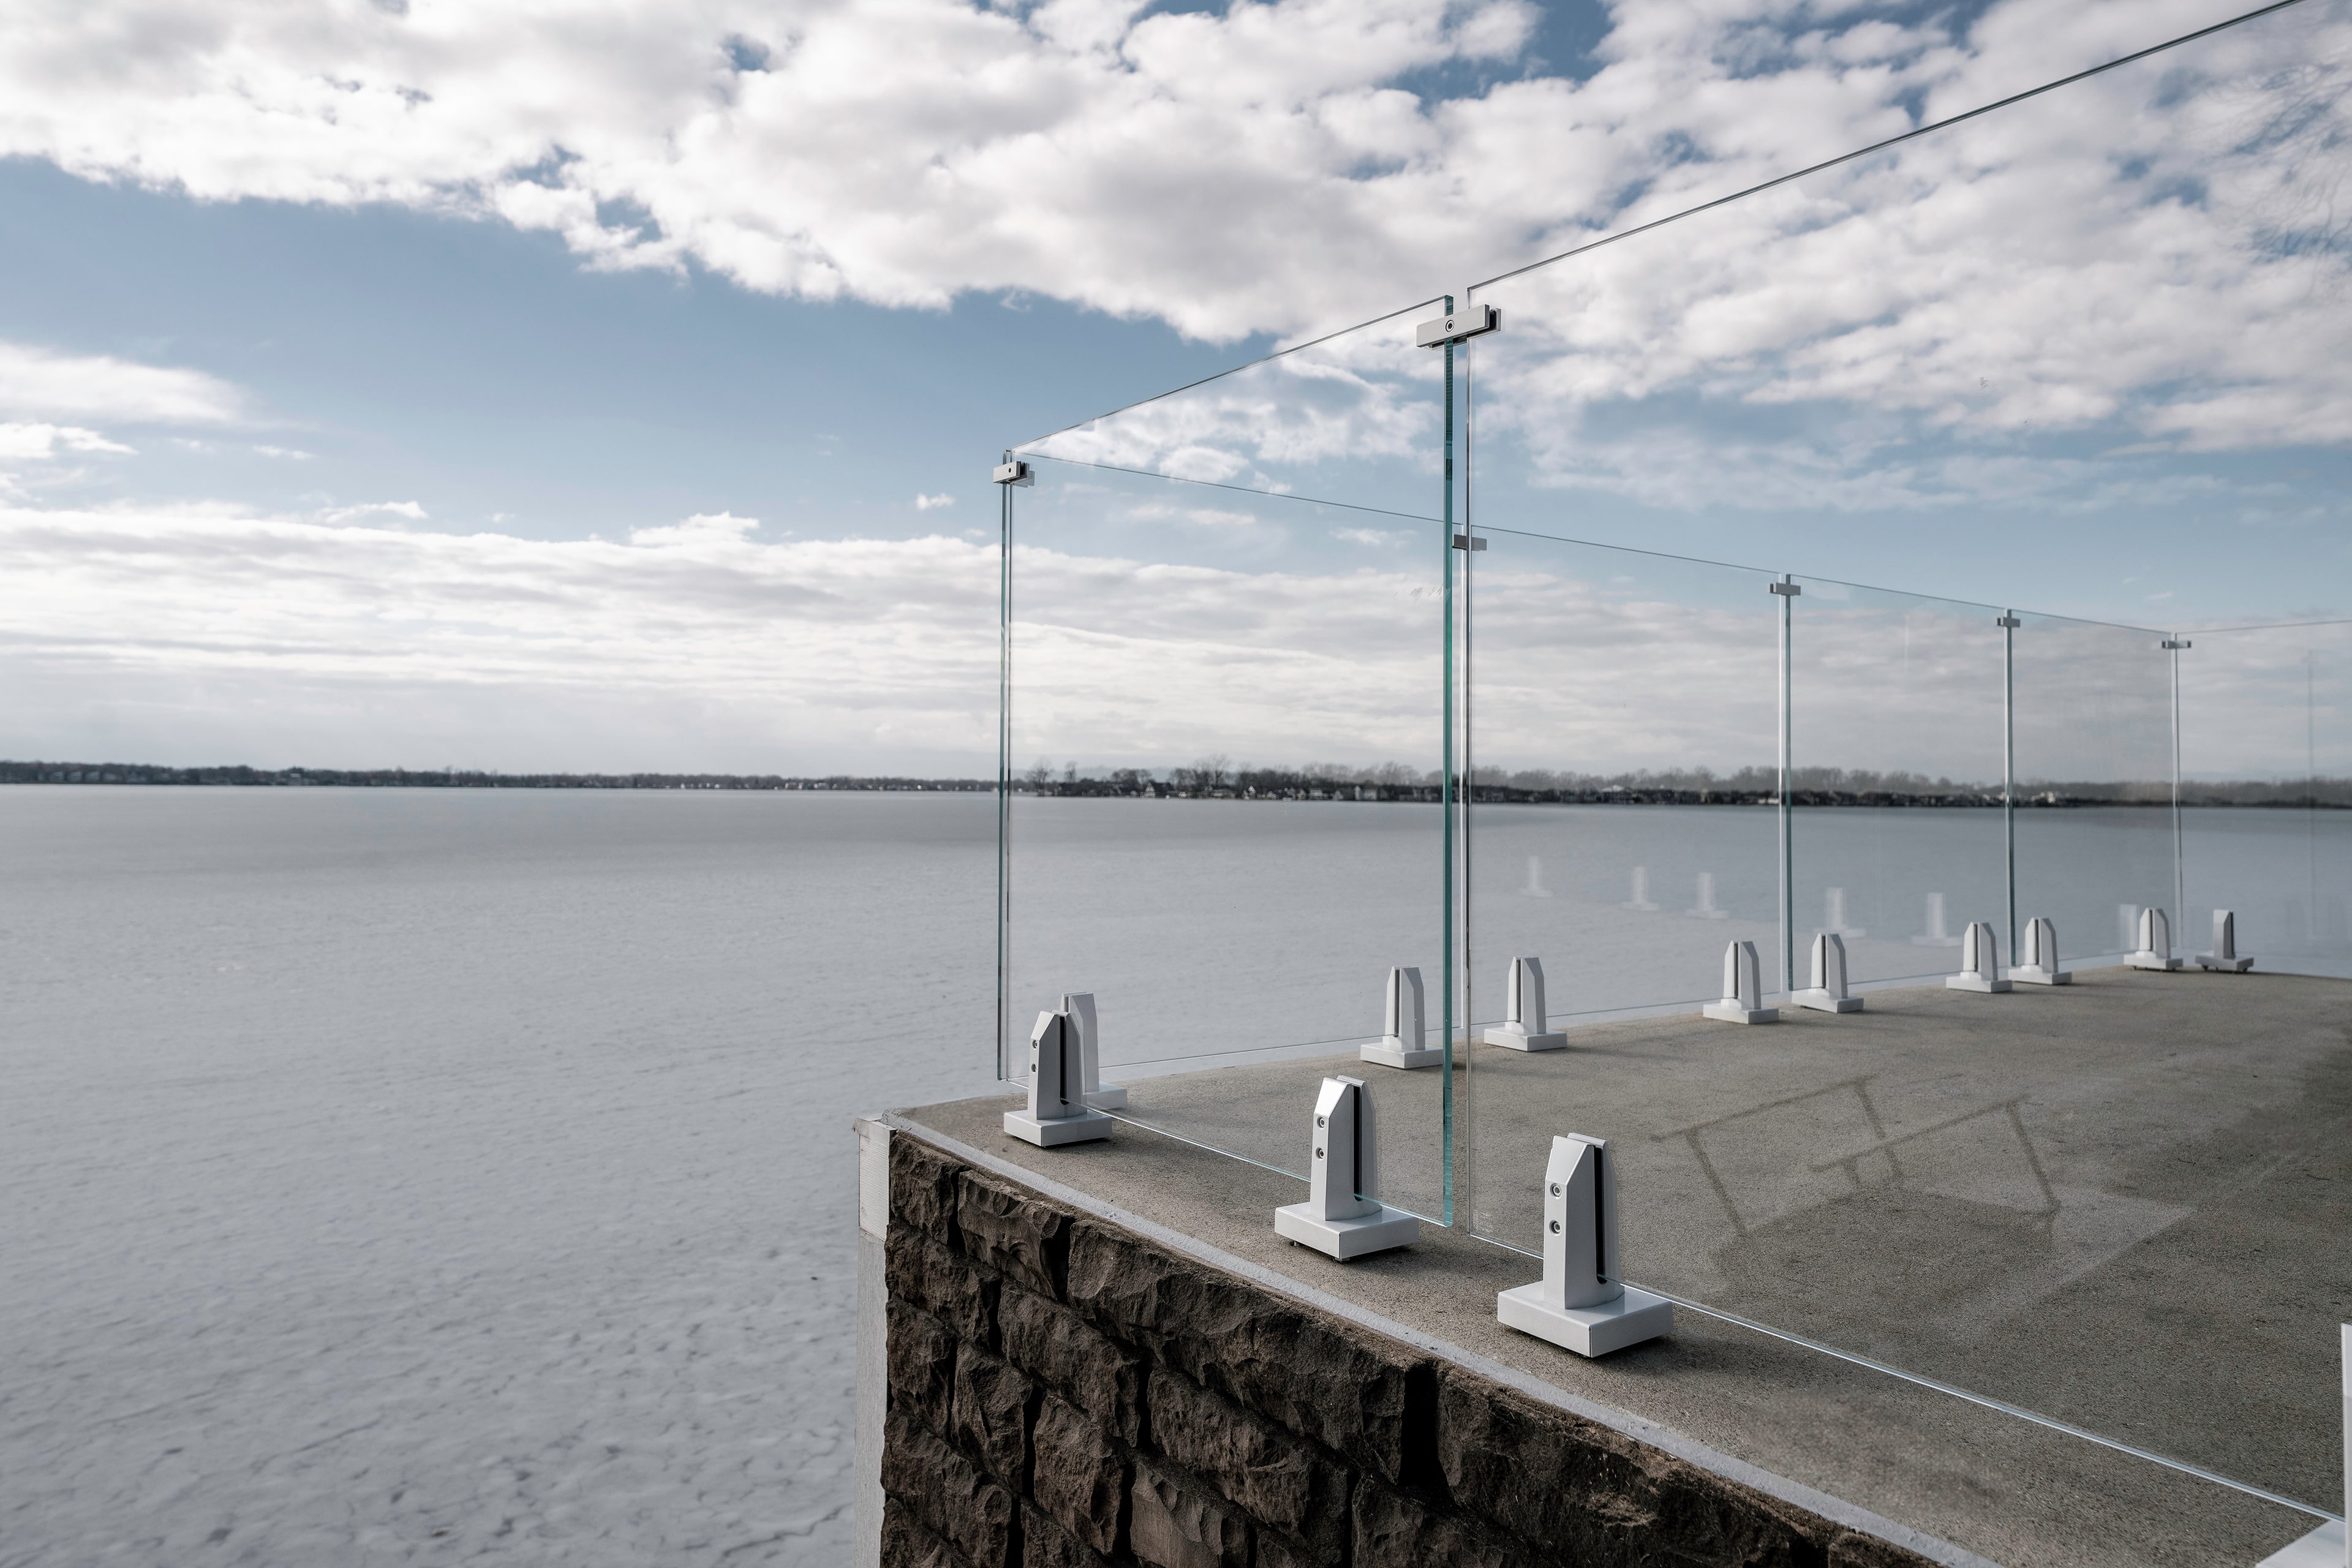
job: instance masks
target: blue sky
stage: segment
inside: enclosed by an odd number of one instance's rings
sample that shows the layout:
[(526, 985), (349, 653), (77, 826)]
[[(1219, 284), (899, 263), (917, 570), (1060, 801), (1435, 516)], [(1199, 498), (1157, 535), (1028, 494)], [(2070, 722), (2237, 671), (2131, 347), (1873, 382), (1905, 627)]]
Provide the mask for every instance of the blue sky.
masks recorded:
[[(799, 533), (899, 536), (963, 522), (996, 526), (987, 471), (1006, 442), (1224, 367), (1250, 346), (1188, 342), (1159, 321), (1123, 321), (1037, 296), (969, 296), (940, 310), (756, 294), (693, 267), (684, 274), (585, 271), (554, 236), (379, 205), (356, 210), (253, 201), (215, 204), (76, 179), (39, 162), (0, 163), (0, 336), (68, 352), (200, 369), (250, 394), (234, 436), (129, 425), (142, 438), (134, 460), (93, 463), (60, 491), (78, 500), (232, 497), (267, 510), (297, 511), (385, 500), (418, 502), (435, 528), (569, 539), (726, 510)], [(955, 496), (956, 508), (918, 510), (917, 494)]]
[[(1508, 0), (1170, 7), (1055, 4), (326, 5), (308, 19), (265, 6), (42, 4), (25, 4), (1, 47), (0, 380), (0, 665), (20, 698), (0, 726), (7, 754), (480, 766), (968, 769), (983, 758), (992, 687), (996, 449), (1259, 354), (2234, 13), (2214, 0), (1889, 6), (1788, 0), (1537, 7)], [(2314, 0), (2290, 14), (1905, 154), (1497, 289), (1517, 330), (1484, 352), (1487, 518), (1499, 524), (2148, 625), (2352, 614), (2339, 231), (2310, 221), (2316, 170), (2340, 162), (2345, 6)], [(1300, 411), (1263, 371), (1154, 405), (1084, 437), (1167, 473), (1433, 510), (1428, 357), (1378, 349), (1372, 333), (1318, 351), (1362, 419), (1302, 461)], [(1378, 527), (1188, 521), (1188, 500), (1164, 527), (1115, 530), (1119, 560), (1224, 560), (1235, 570), (1388, 570)]]

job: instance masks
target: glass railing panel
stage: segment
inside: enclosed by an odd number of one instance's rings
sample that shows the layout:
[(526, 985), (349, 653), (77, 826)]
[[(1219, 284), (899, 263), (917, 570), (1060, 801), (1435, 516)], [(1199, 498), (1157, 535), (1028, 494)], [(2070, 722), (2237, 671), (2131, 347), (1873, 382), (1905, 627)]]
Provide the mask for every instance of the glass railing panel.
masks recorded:
[(1374, 1096), (1387, 1203), (1443, 1219), (1445, 1073), (1366, 1063), (1360, 1047), (1384, 1037), (1388, 971), (1410, 967), (1422, 976), (1427, 1047), (1442, 1048), (1444, 807), (1442, 771), (1446, 558), (1437, 454), (1417, 488), (1382, 490), (1382, 512), (1032, 455), (1034, 485), (1013, 489), (1009, 573), (1009, 797), (1005, 800), (1003, 1059), (1008, 1079), (1025, 1078), (1027, 1037), (1037, 1014), (1080, 992), (1095, 997), (1101, 1079), (1125, 1089), (1111, 1115), (1304, 1178), (1317, 1087), (1327, 1074), (1362, 1078)]
[(2265, 970), (2352, 977), (2352, 624), (2337, 623), (2184, 633), (2191, 646), (2179, 653), (2183, 781), (2181, 821), (2185, 908), (2175, 946), (2188, 955), (2213, 951), (2213, 911), (2231, 911), (2235, 950)]
[[(1499, 307), (1501, 330), (1469, 342), (1468, 525), (1493, 542), (1473, 570), (1470, 742), (1479, 778), (1514, 758), (1491, 738), (1489, 588), (1514, 530), (1753, 560), (1759, 536), (1811, 542), (1813, 557), (1756, 563), (1862, 577), (1851, 556), (1898, 538), (1963, 606), (1862, 591), (1841, 605), (1808, 580), (1790, 608), (1791, 764), (1947, 779), (1986, 805), (1886, 806), (1846, 862), (1822, 832), (1847, 806), (1792, 806), (1791, 935), (1808, 936), (1843, 887), (1858, 977), (1948, 973), (1957, 962), (1907, 966), (1930, 891), (1946, 892), (1945, 940), (1987, 919), (2011, 961), (2005, 815), (2018, 817), (2018, 909), (2058, 921), (2062, 953), (2113, 952), (2117, 908), (2170, 900), (2161, 805), (2001, 806), (2004, 602), (2075, 598), (2094, 570), (2126, 578), (2189, 541), (2210, 584), (2241, 569), (2215, 535), (2239, 520), (2336, 516), (2346, 458), (2332, 370), (2352, 344), (2332, 190), (2352, 29), (2340, 5), (2300, 6), (1695, 216), (1471, 289), (1469, 305)], [(1465, 1144), (1481, 1233), (1521, 1247), (1539, 1232), (1540, 1146), (1561, 1131), (1606, 1137), (1616, 1151), (1629, 1279), (2315, 1501), (2338, 1495), (2341, 1420), (2327, 1377), (2348, 1257), (2343, 1230), (2273, 1171), (2335, 1169), (2324, 1110), (2343, 1070), (2340, 1037), (2252, 1038), (2217, 978), (2112, 972), (2070, 986), (1981, 994), (1936, 984), (1868, 992), (1859, 1015), (1790, 1010), (1771, 1028), (1683, 1018), (1603, 1024), (1545, 1055), (1473, 1047)], [(2169, 669), (2148, 670), (2141, 630), (2075, 635), (2020, 615), (2014, 630), (2019, 777), (2124, 795), (2168, 779)], [(2325, 660), (2298, 706), (2283, 657), (2230, 752), (2184, 763), (2191, 780), (2265, 779), (2316, 797), (2330, 773)], [(2302, 928), (2325, 962), (2331, 817), (2309, 804), (2297, 854), (2210, 872), (2186, 898), (2175, 950), (2204, 948), (2210, 908), (2236, 898), (2271, 931), (2288, 876), (2303, 889)], [(1487, 908), (1526, 874), (1499, 854), (1485, 801), (1473, 806), (1472, 989), (1494, 984)], [(1622, 231), (1720, 195), (1703, 156), (1677, 165), (1609, 222)], [(1579, 661), (1576, 678), (1603, 694), (1654, 651), (1620, 638)], [(2183, 808), (2189, 871), (2214, 836), (2219, 806)], [(1665, 725), (1719, 694), (1685, 683), (1639, 721)], [(1930, 93), (1927, 120), (1994, 97), (1979, 83)], [(1892, 925), (1856, 909), (1855, 889), (1884, 885)], [(1843, 634), (1872, 649), (1848, 671), (1825, 666)], [(2184, 682), (2214, 639), (2192, 633)]]
[(1429, 514), (1442, 497), (1435, 484), (1444, 442), (1445, 353), (1415, 345), (1417, 324), (1443, 309), (1432, 300), (1274, 354), (1202, 382), (1071, 426), (1015, 448), (1019, 455), (1185, 480), (1202, 488), (1304, 495), (1375, 513)]
[(1520, 1079), (1558, 1076), (1557, 1051), (1516, 1049), (1507, 989), (1514, 960), (1537, 959), (1544, 980), (1545, 1033), (1628, 1010), (1695, 1007), (1720, 997), (1727, 946), (1753, 943), (1769, 989), (1776, 986), (1780, 926), (1777, 739), (1779, 598), (1768, 574), (1507, 530), (1485, 530), (1466, 569), (1473, 656), (1467, 679), (1476, 784), (1467, 805), (1468, 917), (1465, 937), (1469, 1089), (1478, 1106), (1472, 1223), (1479, 1232), (1529, 1247), (1539, 1242), (1540, 1205), (1533, 1184), (1556, 1127), (1547, 1102), (1519, 1097)]
[(1790, 921), (1795, 985), (1810, 985), (1811, 947), (1822, 931), (1840, 936), (1852, 983), (1941, 977), (1958, 969), (1963, 932), (1972, 921), (1990, 922), (2008, 953), (2007, 834), (2003, 809), (2004, 634), (1996, 607), (1801, 577), (1790, 605), (1791, 854)]
[(2134, 949), (2139, 910), (2155, 906), (2177, 921), (2172, 793), (2171, 659), (2162, 632), (2024, 613), (2014, 616), (2015, 854), (2016, 903), (2004, 952), (2014, 953), (2025, 927), (2037, 918), (2050, 921), (2062, 962), (2110, 960)]

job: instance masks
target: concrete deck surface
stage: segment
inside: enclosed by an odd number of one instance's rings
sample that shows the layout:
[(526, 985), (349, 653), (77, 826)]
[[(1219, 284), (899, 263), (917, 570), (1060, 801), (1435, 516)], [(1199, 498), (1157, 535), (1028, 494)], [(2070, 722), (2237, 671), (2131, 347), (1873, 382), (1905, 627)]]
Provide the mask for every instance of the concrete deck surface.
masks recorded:
[(2352, 1319), (2352, 981), (2102, 970), (2066, 986), (1989, 996), (1925, 987), (1874, 993), (1861, 1015), (1784, 1014), (1783, 1024), (1741, 1029), (1689, 1016), (1576, 1030), (1568, 1051), (1530, 1056), (1475, 1046), (1454, 1073), (1456, 1230), (1428, 1227), (1415, 1250), (1340, 1266), (1272, 1235), (1271, 1209), (1298, 1200), (1313, 1089), (1326, 1072), (1346, 1071), (1376, 1086), (1390, 1201), (1442, 1213), (1441, 1072), (1396, 1073), (1334, 1058), (1260, 1063), (1133, 1081), (1127, 1121), (1112, 1142), (1044, 1152), (1002, 1135), (999, 1099), (909, 1110), (908, 1119), (1155, 1222), (2005, 1563), (2255, 1563), (2315, 1523), (2310, 1517), (1689, 1310), (1672, 1340), (1588, 1363), (1495, 1323), (1494, 1292), (1533, 1278), (1538, 1180), (1553, 1133), (1609, 1137), (1617, 1152), (1627, 1274), (1641, 1284), (1992, 1397), (2331, 1510), (2342, 1496), (2336, 1324)]

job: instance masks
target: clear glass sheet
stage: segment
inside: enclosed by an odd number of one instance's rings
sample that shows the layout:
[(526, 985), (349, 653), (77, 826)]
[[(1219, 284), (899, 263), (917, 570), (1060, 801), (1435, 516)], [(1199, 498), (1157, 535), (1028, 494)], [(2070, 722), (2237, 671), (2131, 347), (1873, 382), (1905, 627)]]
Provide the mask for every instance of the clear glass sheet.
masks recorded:
[[(1445, 353), (1415, 345), (1415, 327), (1443, 309), (1441, 301), (1428, 301), (1027, 443), (1017, 454), (1187, 480), (1202, 488), (1303, 495), (1377, 513), (1431, 516), (1443, 499), (1438, 483), (1444, 439)], [(1386, 526), (1369, 515), (1355, 525), (1368, 530)]]
[(1441, 1044), (1445, 816), (1442, 781), (1445, 552), (1437, 453), (1433, 450), (1416, 489), (1382, 489), (1383, 512), (1034, 456), (1035, 484), (1013, 491), (1003, 974), (1005, 1071), (1019, 1076), (1033, 1019), (1071, 993), (1097, 997), (1102, 1078), (1126, 1089), (1126, 1120), (1304, 1178), (1316, 1088), (1332, 1072), (1366, 1079), (1378, 1111), (1386, 1202), (1443, 1219), (1445, 1073), (1368, 1066), (1358, 1050), (1382, 1035), (1388, 968), (1416, 967), (1423, 978), (1429, 1045)]
[(1748, 939), (1769, 955), (1779, 942), (1776, 698), (1777, 599), (1757, 572), (1509, 531), (1490, 531), (1466, 567), (1474, 657), (1467, 679), (1476, 785), (1468, 797), (1467, 1018), (1479, 1029), (1503, 1021), (1507, 969), (1516, 956), (1541, 960), (1550, 1016), (1562, 1019), (1716, 998), (1726, 942)]
[(2225, 908), (2234, 914), (2236, 949), (2265, 970), (2352, 977), (2352, 623), (2189, 633), (2190, 647), (2179, 653), (2183, 782), (2182, 862), (2186, 906), (2176, 950), (2189, 954), (2211, 951), (2213, 910)]
[[(1469, 303), (1500, 307), (1503, 330), (1470, 342), (1467, 522), (1492, 541), (1473, 605), (1471, 744), (1483, 789), (1491, 758), (1487, 584), (1510, 530), (1735, 555), (1752, 525), (1800, 520), (1822, 536), (1900, 533), (1979, 563), (1996, 529), (2026, 599), (2094, 562), (2070, 533), (2077, 518), (2252, 522), (2336, 515), (2347, 478), (2345, 255), (2332, 204), (2352, 49), (2343, 5), (2293, 10), (1687, 220), (1473, 289)], [(1466, 1125), (1475, 1224), (1497, 1241), (1531, 1247), (1544, 1143), (1561, 1131), (1607, 1137), (1617, 1151), (1630, 1279), (2316, 1501), (2337, 1496), (2341, 1419), (2326, 1376), (2348, 1256), (2339, 1214), (2259, 1174), (2255, 1150), (2334, 1180), (2323, 1090), (2352, 1065), (2325, 1040), (2291, 1061), (2249, 1060), (2224, 1021), (2151, 1063), (2146, 1041), (2035, 1025), (2168, 993), (2193, 978), (2115, 973), (2063, 992), (1978, 997), (1933, 987), (1874, 993), (1861, 1016), (1793, 1014), (1770, 1029), (1687, 1019), (1620, 1023), (1547, 1056), (1475, 1049)], [(2002, 781), (2001, 643), (1989, 611), (1866, 595), (1840, 608), (1808, 586), (1793, 607), (1793, 764), (1928, 773), (1996, 798)], [(2137, 788), (2149, 775), (2148, 680), (2124, 627), (2085, 651), (2038, 622), (2018, 627), (2018, 766), (2026, 776)], [(2139, 807), (2020, 807), (2020, 919), (2050, 912), (2069, 952), (2111, 948), (2117, 906), (2161, 900), (2169, 869)], [(1951, 807), (1952, 846), (1933, 842), (1934, 809), (1883, 807), (1889, 931), (1908, 950), (1930, 891), (1946, 891), (1946, 932), (2008, 914), (2004, 812)], [(1906, 972), (1854, 896), (1873, 868), (1834, 863), (1831, 808), (1794, 810), (1793, 934), (1807, 935), (1843, 886), (1864, 973)], [(2326, 929), (2327, 813), (2303, 812), (2304, 847), (2227, 889), (2217, 866), (2187, 913), (2301, 879), (2310, 931)], [(1703, 157), (1675, 169), (1611, 222), (1622, 230), (1723, 193)], [(1476, 848), (1473, 987), (1492, 985), (1486, 892), (1523, 870)], [(1903, 668), (1895, 624), (1918, 609), (1954, 675)], [(1817, 659), (1841, 616), (1879, 653), (1849, 681)], [(1576, 678), (1603, 692), (1651, 648), (1599, 647)], [(1983, 101), (1980, 85), (1931, 93), (1925, 118)], [(1899, 1015), (1954, 1032), (1931, 1048), (1895, 1028)], [(2228, 756), (2201, 764), (2219, 779), (2264, 775)], [(2267, 764), (2273, 777), (2327, 773), (2316, 759)], [(2283, 665), (2271, 742), (2288, 735)], [(1940, 723), (1905, 707), (1924, 693)]]
[(2014, 640), (2016, 924), (2050, 920), (2064, 963), (2111, 958), (2132, 951), (2139, 910), (2158, 906), (2176, 920), (2172, 767), (2171, 662), (2161, 632), (2021, 613)]
[(1795, 984), (1809, 985), (1811, 947), (1817, 932), (1834, 931), (1845, 947), (1852, 983), (1933, 978), (1958, 969), (1962, 931), (1974, 921), (1993, 924), (2005, 960), (2009, 952), (2007, 831), (2004, 812), (2004, 634), (1995, 607), (1802, 577), (1790, 607), (1791, 927)]

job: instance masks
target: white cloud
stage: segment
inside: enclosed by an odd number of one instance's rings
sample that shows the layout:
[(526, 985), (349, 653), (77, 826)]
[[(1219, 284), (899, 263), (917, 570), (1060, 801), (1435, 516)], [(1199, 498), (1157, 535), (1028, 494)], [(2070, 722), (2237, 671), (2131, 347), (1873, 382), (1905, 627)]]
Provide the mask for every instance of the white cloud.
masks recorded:
[(95, 418), (114, 422), (177, 425), (225, 424), (241, 416), (243, 397), (236, 388), (209, 374), (185, 369), (142, 364), (109, 356), (72, 355), (0, 340), (0, 413), (40, 418)]
[(944, 493), (930, 494), (919, 492), (915, 499), (915, 506), (919, 512), (954, 506), (955, 499), (951, 494)]
[[(2033, 0), (1913, 25), (1772, 0), (1620, 6), (1584, 80), (1516, 71), (1533, 17), (1522, 0), (1234, 0), (1223, 10), (1145, 14), (1126, 0), (1060, 0), (1024, 11), (957, 0), (418, 1), (404, 8), (28, 0), (0, 36), (0, 151), (207, 198), (398, 203), (554, 230), (596, 267), (708, 267), (751, 289), (929, 307), (968, 291), (1036, 291), (1213, 336), (1327, 327), (1630, 225), (2229, 15), (2221, 0), (2091, 0), (2057, 17)], [(2186, 454), (2352, 439), (2352, 327), (2334, 184), (2352, 123), (2338, 105), (2352, 73), (2347, 0), (2312, 5), (1664, 232), (1502, 284), (1506, 332), (1475, 347), (1484, 475), (1518, 464), (1534, 485), (1597, 483), (1657, 504), (1906, 509), (2019, 492), (2021, 441), (2094, 426)], [(1410, 315), (1055, 437), (1044, 454), (1416, 512), (1437, 459), (1439, 358), (1412, 346)], [(236, 389), (195, 373), (0, 345), (0, 409), (30, 420), (222, 422), (238, 416)], [(1497, 79), (1452, 100), (1406, 89), (1415, 72), (1467, 63)]]
[(738, 517), (730, 513), (695, 514), (676, 524), (632, 529), (627, 536), (629, 544), (642, 549), (688, 550), (745, 542), (759, 527), (759, 520)]
[(51, 754), (103, 738), (110, 755), (251, 755), (349, 764), (430, 763), (449, 755), (485, 757), (509, 768), (667, 766), (836, 768), (899, 763), (985, 774), (992, 768), (997, 547), (950, 540), (759, 543), (755, 520), (716, 515), (633, 531), (628, 542), (541, 541), (271, 517), (225, 509), (51, 510), (0, 505), (0, 608), (13, 633), (0, 663), (24, 704), (0, 719), (0, 754)]
[(363, 503), (325, 508), (318, 515), (322, 521), (341, 522), (358, 518), (386, 515), (397, 516), (418, 521), (428, 521), (428, 514), (421, 504), (412, 500)]
[[(1223, 10), (1146, 14), (1127, 0), (1071, 0), (1024, 9), (951, 0), (435, 0), (325, 8), (205, 0), (25, 0), (0, 42), (0, 151), (206, 198), (400, 203), (555, 231), (595, 266), (677, 267), (689, 258), (754, 289), (936, 306), (964, 291), (1034, 290), (1214, 336), (1328, 326), (1557, 248), (1613, 217), (1629, 192), (1644, 212), (1738, 185), (1909, 126), (1908, 102), (1960, 108), (2228, 15), (2219, 0), (2094, 0), (2053, 21), (2047, 5), (2009, 0), (1958, 37), (1942, 20), (1908, 26), (1766, 0), (1619, 6), (1596, 73), (1581, 82), (1517, 71), (1536, 11), (1522, 0), (1234, 0)], [(1503, 78), (1486, 91), (1447, 100), (1403, 89), (1409, 73), (1463, 63)]]
[[(102, 753), (130, 759), (424, 766), (456, 755), (506, 769), (652, 767), (989, 774), (994, 757), (999, 561), (993, 540), (760, 541), (755, 521), (717, 513), (632, 531), (627, 542), (531, 540), (267, 516), (224, 508), (53, 510), (0, 504), (0, 673), (13, 697), (0, 715), (0, 754)], [(1016, 555), (1017, 753), (1157, 768), (1219, 751), (1268, 763), (1339, 756), (1413, 763), (1436, 755), (1443, 610), (1427, 569), (1349, 558), (1322, 568), (1254, 571), (1024, 547)], [(1565, 546), (1490, 558), (1479, 575), (1481, 756), (1493, 766), (1582, 769), (1752, 764), (1773, 755), (1777, 610), (1755, 576), (1727, 595), (1716, 574), (1631, 552)], [(1927, 768), (1965, 779), (1999, 767), (2000, 637), (1979, 607), (1835, 593), (1822, 584), (1799, 603), (1808, 753), (1823, 765)], [(2101, 722), (2082, 734), (2077, 704), (2027, 737), (2039, 769), (2058, 777), (2105, 745), (2150, 735), (2159, 762), (2168, 743), (2168, 665), (2145, 632), (2032, 619), (2018, 637), (2035, 689), (2098, 689)], [(2199, 668), (2200, 712), (2262, 704), (2301, 745), (2302, 643), (2281, 641), (2288, 658), (2209, 660)]]
[[(2352, 440), (2352, 232), (2335, 216), (2343, 156), (2352, 132), (2352, 5), (2330, 0), (2290, 14), (1483, 290), (1505, 328), (1464, 351), (1476, 395), (1475, 468), (1489, 509), (1523, 489), (1601, 488), (1659, 507), (1871, 511), (1970, 504), (2115, 506), (2150, 486), (2194, 487), (2193, 463), (2098, 466), (2036, 444), (2087, 431), (2119, 458), (2150, 448), (2177, 458)], [(1413, 493), (1377, 463), (1435, 464), (1440, 408), (1436, 356), (1411, 346), (1411, 320), (1382, 322), (1046, 438), (1038, 454), (1401, 510)], [(1773, 35), (1736, 16), (1713, 33), (1666, 7), (1623, 13), (1609, 50), (1630, 74), (1684, 62), (1695, 85), (1675, 111), (1714, 127), (1703, 146), (1740, 148), (1734, 110), (1755, 115), (1809, 81), (1821, 96), (1785, 103), (1798, 121), (1843, 102), (1848, 142), (1903, 128), (1879, 118), (1906, 82), (1944, 113), (1996, 93), (1992, 56), (2027, 61), (2012, 5), (1996, 8), (1972, 36), (1973, 51), (1858, 22), (1848, 42)], [(1727, 171), (1777, 172), (1753, 151), (1652, 164), (1615, 223), (1646, 222), (1720, 188)], [(1444, 115), (1493, 114), (1517, 96), (1536, 110), (1568, 94), (1598, 110), (1615, 64), (1586, 84), (1517, 83)], [(1748, 40), (1769, 71), (1713, 82), (1691, 50)], [(1530, 165), (1571, 174), (1606, 137), (1604, 116)], [(2095, 40), (2067, 26), (2062, 56), (2119, 47), (2109, 11)], [(1878, 52), (1884, 70), (1819, 74), (1858, 49)], [(1747, 133), (1795, 157), (1796, 143), (1760, 120)], [(1496, 143), (1488, 168), (1530, 166)], [(1629, 101), (1622, 124), (1666, 110)]]
[(127, 454), (133, 448), (110, 440), (96, 431), (76, 426), (26, 423), (0, 423), (0, 459), (48, 459), (62, 451), (75, 451)]

